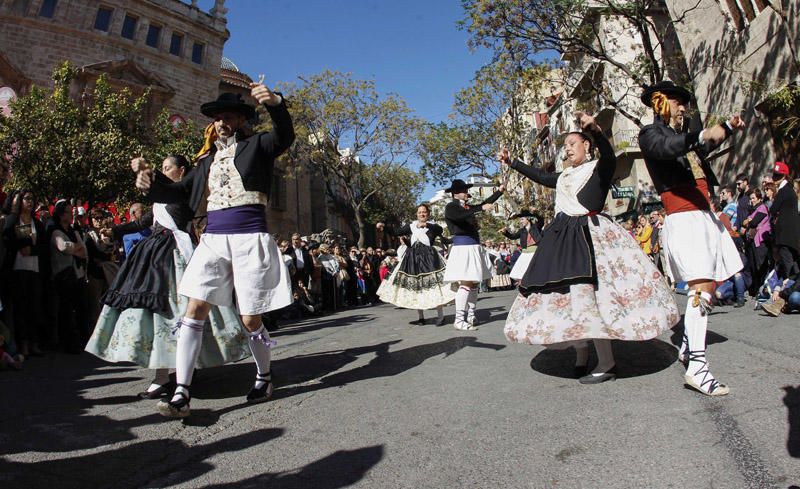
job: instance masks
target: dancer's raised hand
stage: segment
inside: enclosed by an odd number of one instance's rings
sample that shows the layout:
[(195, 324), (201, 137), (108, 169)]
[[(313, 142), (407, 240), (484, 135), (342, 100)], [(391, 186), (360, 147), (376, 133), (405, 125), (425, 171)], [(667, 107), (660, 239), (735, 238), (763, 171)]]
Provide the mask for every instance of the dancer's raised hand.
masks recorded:
[(249, 84), (251, 91), (251, 96), (257, 100), (261, 104), (265, 104), (269, 106), (276, 106), (280, 104), (282, 100), (281, 96), (275, 93), (263, 83), (264, 75), (260, 75), (258, 82), (253, 82)]
[(595, 120), (594, 117), (582, 111), (575, 111), (574, 115), (578, 123), (579, 127), (581, 131), (595, 131), (600, 129)]

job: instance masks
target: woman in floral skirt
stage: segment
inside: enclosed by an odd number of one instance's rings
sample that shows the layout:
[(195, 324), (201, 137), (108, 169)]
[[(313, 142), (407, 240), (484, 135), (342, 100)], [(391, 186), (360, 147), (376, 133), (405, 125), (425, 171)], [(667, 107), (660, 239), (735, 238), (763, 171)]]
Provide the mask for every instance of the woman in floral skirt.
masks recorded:
[[(542, 185), (556, 189), (555, 218), (544, 230), (536, 252), (520, 282), (519, 293), (509, 312), (504, 331), (508, 341), (559, 348), (576, 347), (576, 375), (582, 384), (594, 384), (616, 379), (615, 363), (610, 340), (642, 341), (654, 338), (675, 325), (680, 318), (674, 298), (663, 277), (629, 234), (620, 226), (601, 214), (616, 170), (616, 160), (613, 149), (591, 116), (577, 112), (582, 132), (570, 132), (565, 139), (565, 169), (559, 173), (550, 173), (512, 160), (506, 150), (499, 155), (500, 161)], [(588, 340), (594, 340), (599, 362), (592, 372), (587, 372)], [(590, 161), (593, 143), (598, 146), (600, 159)]]
[[(153, 204), (154, 231), (133, 248), (103, 299), (104, 304), (86, 351), (110, 362), (133, 362), (143, 367), (155, 369), (155, 377), (148, 389), (138, 394), (140, 398), (157, 399), (168, 392), (169, 368), (175, 368), (177, 339), (172, 333), (176, 317), (182, 317), (188, 302), (187, 298), (177, 294), (177, 287), (193, 251), (194, 245), (187, 230), (191, 229), (193, 214), (187, 203), (179, 204)], [(229, 307), (214, 307), (205, 326), (206, 333), (197, 363), (199, 368), (218, 366), (248, 357), (250, 352), (237, 310)], [(188, 160), (181, 156), (169, 156), (162, 162), (162, 173), (173, 181), (179, 181), (190, 167)]]

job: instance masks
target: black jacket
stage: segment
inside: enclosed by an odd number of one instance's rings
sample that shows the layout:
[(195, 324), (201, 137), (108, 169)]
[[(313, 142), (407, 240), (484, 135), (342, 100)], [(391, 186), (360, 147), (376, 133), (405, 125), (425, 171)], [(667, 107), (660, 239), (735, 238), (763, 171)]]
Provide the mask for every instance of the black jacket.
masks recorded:
[(301, 247), (300, 249), (303, 260), (303, 268), (301, 269), (297, 267), (297, 263), (296, 248), (290, 246), (287, 250), (287, 254), (291, 256), (294, 265), (296, 270), (304, 275), (309, 275), (311, 270), (313, 269), (313, 261), (311, 256), (309, 252), (306, 248)]
[(749, 197), (746, 192), (742, 192), (737, 199), (737, 204), (736, 227), (738, 229), (744, 227), (743, 223), (752, 213), (755, 209), (751, 206)]
[(788, 246), (800, 252), (800, 215), (798, 212), (797, 204), (798, 200), (791, 183), (787, 183), (776, 192), (773, 203), (770, 209), (770, 213), (773, 217), (772, 227), (773, 239), (774, 243), (779, 246)]
[(469, 236), (479, 242), (479, 228), (476, 218), (476, 214), (483, 211), (482, 206), (485, 204), (491, 204), (498, 200), (503, 193), (499, 191), (495, 191), (489, 198), (477, 205), (461, 204), (460, 200), (454, 199), (445, 206), (445, 220), (451, 236)]
[(2, 239), (4, 240), (6, 252), (6, 257), (3, 263), (4, 268), (8, 271), (12, 271), (18, 251), (23, 248), (30, 246), (30, 256), (38, 256), (39, 268), (40, 273), (44, 272), (49, 259), (49, 243), (44, 225), (37, 219), (31, 219), (37, 234), (35, 245), (30, 237), (21, 237), (17, 236), (15, 229), (19, 224), (19, 216), (13, 213), (6, 216)]
[(115, 225), (112, 229), (113, 236), (116, 241), (122, 241), (123, 236), (143, 231), (150, 228), (154, 222), (154, 217), (152, 212), (146, 212), (141, 218), (132, 220), (128, 222), (117, 225)]
[[(509, 239), (519, 239), (519, 244), (524, 250), (528, 245), (527, 243), (529, 231), (523, 227), (516, 232), (512, 233), (506, 230), (503, 231), (502, 234)], [(542, 232), (537, 226), (532, 224), (530, 227), (530, 233), (533, 238), (535, 243), (538, 243), (542, 236)]]
[[(292, 120), (283, 100), (279, 106), (265, 106), (273, 122), (273, 131), (257, 133), (249, 137), (237, 140), (234, 164), (242, 178), (244, 188), (248, 191), (257, 191), (265, 194), (269, 197), (270, 193), (274, 161), (277, 157), (290, 147), (295, 138)], [(217, 149), (213, 145), (210, 154), (199, 161), (196, 167), (178, 182), (174, 182), (159, 172), (155, 172), (155, 178), (147, 194), (150, 201), (168, 203), (179, 203), (187, 200), (192, 210), (196, 212), (201, 208), (207, 185), (208, 174)]]
[[(446, 244), (448, 240), (443, 237), (443, 228), (437, 224), (428, 222), (426, 226), (426, 234), (432, 247), (436, 238), (439, 237), (442, 241), (442, 243)], [(384, 231), (391, 236), (410, 236), (412, 233), (410, 228), (411, 224), (406, 224), (398, 228), (393, 228), (388, 226), (384, 228)]]
[(695, 178), (692, 173), (689, 161), (686, 155), (693, 150), (700, 160), (700, 165), (703, 171), (710, 190), (713, 194), (713, 187), (718, 187), (719, 183), (706, 159), (707, 155), (718, 146), (708, 143), (701, 145), (699, 141), (700, 130), (678, 133), (657, 116), (653, 123), (642, 128), (639, 134), (639, 146), (643, 154), (647, 168), (653, 181), (654, 187), (660, 194), (675, 187), (695, 184)]

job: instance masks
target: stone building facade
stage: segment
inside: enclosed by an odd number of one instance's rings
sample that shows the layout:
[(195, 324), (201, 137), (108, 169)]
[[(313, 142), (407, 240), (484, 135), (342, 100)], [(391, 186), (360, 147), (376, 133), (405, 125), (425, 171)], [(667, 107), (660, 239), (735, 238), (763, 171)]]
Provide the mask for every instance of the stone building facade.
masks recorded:
[(210, 12), (201, 11), (194, 1), (187, 3), (176, 0), (0, 0), (0, 86), (22, 95), (32, 86), (52, 87), (51, 76), (53, 69), (66, 59), (80, 69), (76, 90), (90, 88), (99, 75), (105, 73), (114, 88), (128, 88), (136, 95), (150, 87), (152, 92), (150, 112), (154, 115), (165, 106), (175, 115), (202, 123), (206, 119), (198, 112), (201, 104), (217, 97), (223, 47), (229, 35), (226, 25), (224, 0), (218, 0)]
[[(254, 80), (223, 55), (223, 48), (230, 35), (226, 27), (224, 0), (217, 0), (209, 12), (200, 11), (195, 0), (0, 0), (0, 110), (5, 110), (14, 97), (26, 94), (32, 85), (50, 88), (53, 69), (67, 59), (80, 70), (73, 88), (76, 97), (91, 87), (100, 75), (105, 73), (113, 89), (128, 88), (135, 95), (151, 90), (147, 116), (154, 117), (165, 106), (176, 119), (193, 120), (202, 128), (210, 121), (199, 112), (201, 104), (215, 99), (222, 92), (241, 93), (250, 104), (257, 104), (250, 96), (249, 83)], [(343, 207), (327, 194), (324, 181), (308, 163), (290, 164), (283, 158), (276, 163), (268, 216), (271, 233), (287, 239), (294, 231), (306, 235), (320, 232), (327, 228), (351, 230)]]
[(714, 166), (723, 184), (732, 184), (737, 173), (742, 172), (757, 177), (770, 173), (774, 161), (779, 158), (787, 161), (796, 173), (800, 164), (799, 149), (796, 138), (793, 147), (780, 140), (775, 127), (775, 116), (766, 100), (770, 94), (788, 85), (800, 83), (800, 61), (797, 54), (800, 50), (800, 28), (797, 20), (800, 13), (800, 0), (769, 2), (761, 0), (676, 0), (667, 3), (672, 18), (683, 18), (676, 28), (689, 68), (700, 112), (706, 119), (726, 117), (735, 112), (742, 112), (748, 126), (745, 132), (736, 136), (732, 145), (715, 159)]

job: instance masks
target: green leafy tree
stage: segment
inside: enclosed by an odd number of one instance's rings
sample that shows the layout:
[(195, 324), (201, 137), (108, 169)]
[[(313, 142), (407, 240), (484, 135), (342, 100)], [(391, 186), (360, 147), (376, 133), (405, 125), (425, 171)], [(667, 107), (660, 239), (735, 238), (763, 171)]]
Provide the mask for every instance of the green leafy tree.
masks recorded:
[(167, 120), (166, 113), (162, 113), (153, 125), (147, 123), (144, 116), (148, 93), (136, 98), (128, 91), (114, 92), (104, 77), (100, 76), (92, 90), (79, 101), (70, 95), (70, 87), (76, 74), (74, 66), (66, 62), (53, 71), (54, 88), (50, 91), (34, 86), (29, 93), (15, 102), (10, 117), (0, 117), (0, 153), (13, 154), (11, 187), (30, 187), (46, 198), (74, 197), (91, 202), (116, 200), (121, 203), (131, 202), (137, 197), (129, 164), (133, 156), (144, 155), (151, 161), (157, 161), (173, 151), (190, 155), (199, 147), (200, 135), (192, 124), (174, 130)]
[(367, 206), (376, 196), (379, 200), (382, 190), (405, 185), (413, 189), (413, 182), (402, 181), (409, 166), (415, 145), (415, 136), (419, 122), (403, 99), (394, 94), (379, 95), (373, 81), (354, 79), (351, 74), (334, 71), (325, 71), (307, 78), (301, 78), (302, 84), (285, 84), (283, 88), (289, 99), (297, 134), (296, 142), (289, 152), (289, 158), (308, 162), (319, 170), (325, 180), (327, 193), (332, 200), (350, 209), (354, 217), (353, 227), (360, 246), (364, 246)]
[[(699, 3), (671, 20), (662, 0), (461, 0), (466, 15), (460, 24), (471, 36), (470, 47), (485, 47), (493, 50), (496, 59), (527, 67), (539, 65), (543, 59), (550, 59), (554, 65), (563, 65), (562, 59), (583, 60), (581, 64), (596, 72), (582, 78), (580, 90), (601, 98), (602, 104), (611, 106), (638, 125), (642, 125), (639, 113), (625, 102), (628, 95), (638, 95), (641, 86), (670, 78), (678, 84), (688, 84), (688, 70), (683, 56), (678, 47), (675, 24), (681, 23), (688, 12), (698, 7)], [(613, 77), (604, 77), (600, 71), (607, 64), (617, 71)], [(568, 88), (576, 88), (577, 80), (564, 77), (563, 81)], [(636, 33), (637, 42), (631, 43), (631, 32)], [(629, 50), (634, 50), (634, 57), (630, 60)], [(609, 18), (613, 22), (599, 22)], [(601, 62), (593, 66), (591, 62)]]
[[(381, 187), (365, 204), (364, 212), (367, 222), (377, 222), (381, 221), (396, 222), (408, 221), (415, 218), (416, 209), (418, 205), (424, 182), (424, 178), (419, 172), (409, 168), (395, 168), (393, 177), (386, 185)], [(377, 173), (382, 173), (386, 170), (381, 167), (382, 165), (374, 165), (368, 169)]]
[(500, 219), (489, 212), (482, 212), (477, 215), (477, 220), (480, 227), (480, 236), (483, 241), (492, 240), (496, 242), (499, 241), (508, 240), (499, 232), (503, 227), (507, 226), (507, 222)]
[(545, 64), (527, 68), (511, 64), (505, 60), (498, 60), (481, 68), (467, 87), (456, 93), (452, 114), (446, 122), (425, 124), (420, 131), (418, 151), (426, 176), (439, 183), (446, 183), (464, 173), (475, 173), (492, 178), (499, 170), (495, 156), (501, 147), (509, 147), (515, 155), (523, 154), (524, 143), (532, 128), (532, 119), (528, 116), (535, 111), (533, 104), (547, 84), (552, 70)]

